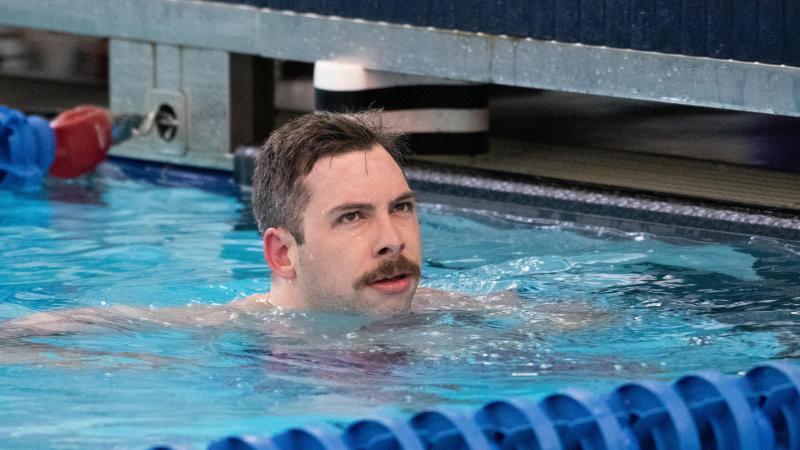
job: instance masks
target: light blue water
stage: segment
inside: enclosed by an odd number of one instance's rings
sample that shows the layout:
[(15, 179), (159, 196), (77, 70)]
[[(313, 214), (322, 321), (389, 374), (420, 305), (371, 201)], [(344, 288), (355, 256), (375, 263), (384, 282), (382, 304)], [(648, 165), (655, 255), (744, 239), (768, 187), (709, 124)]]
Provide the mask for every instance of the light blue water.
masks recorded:
[[(522, 395), (537, 397), (569, 385), (602, 392), (628, 379), (646, 377), (667, 379), (706, 367), (734, 373), (771, 358), (800, 358), (800, 338), (795, 323), (800, 313), (800, 245), (750, 236), (732, 237), (728, 243), (697, 242), (596, 228), (539, 222), (482, 211), (455, 210), (442, 205), (421, 205), (425, 260), (423, 285), (473, 294), (482, 309), (442, 310), (375, 321), (327, 314), (274, 312), (231, 318), (219, 326), (182, 326), (108, 318), (90, 333), (0, 340), (0, 448), (142, 448), (158, 443), (185, 444), (201, 448), (212, 439), (229, 434), (271, 434), (290, 426), (328, 421), (342, 422), (373, 413), (402, 414), (439, 404), (474, 406), (495, 398)], [(99, 178), (90, 183), (57, 185), (37, 194), (0, 193), (0, 321), (43, 311), (125, 304), (153, 310), (183, 305), (222, 303), (269, 289), (268, 272), (262, 260), (259, 235), (251, 228), (241, 228), (242, 206), (233, 197), (186, 188), (162, 188), (146, 182)]]

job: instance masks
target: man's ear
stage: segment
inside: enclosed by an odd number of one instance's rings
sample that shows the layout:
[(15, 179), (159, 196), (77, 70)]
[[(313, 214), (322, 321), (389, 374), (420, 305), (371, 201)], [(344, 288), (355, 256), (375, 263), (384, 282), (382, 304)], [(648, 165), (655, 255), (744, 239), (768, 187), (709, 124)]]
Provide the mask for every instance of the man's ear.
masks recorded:
[(287, 279), (291, 279), (295, 278), (296, 274), (294, 262), (290, 256), (290, 248), (297, 245), (295, 239), (287, 230), (280, 228), (268, 228), (263, 235), (263, 246), (264, 256), (266, 261), (274, 275)]

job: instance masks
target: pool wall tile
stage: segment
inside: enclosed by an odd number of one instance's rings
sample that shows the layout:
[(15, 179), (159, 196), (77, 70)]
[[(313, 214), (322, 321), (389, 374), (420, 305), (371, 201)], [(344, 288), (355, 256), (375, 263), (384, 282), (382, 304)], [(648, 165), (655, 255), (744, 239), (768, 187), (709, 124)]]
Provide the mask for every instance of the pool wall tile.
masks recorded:
[(734, 29), (733, 26), (733, 0), (707, 0), (707, 37), (708, 35), (707, 50), (708, 56), (716, 58), (729, 59), (732, 55), (732, 45)]
[(580, 16), (581, 10), (580, 8), (581, 0), (558, 0), (555, 6), (555, 39), (562, 42), (572, 43), (573, 42), (580, 42), (581, 38), (580, 21)]
[(658, 44), (654, 41), (655, 17), (655, 0), (631, 0), (630, 43), (631, 48), (639, 50), (654, 50)]
[(759, 54), (758, 61), (766, 63), (781, 63), (784, 44), (783, 26), (784, 22), (783, 12), (784, 14), (783, 0), (761, 0), (758, 5), (759, 29)]
[(481, 0), (463, 0), (457, 3), (456, 10), (457, 29), (474, 32), (480, 31), (481, 27), (481, 17), (484, 11), (484, 2)]
[(432, 26), (445, 29), (452, 29), (456, 28), (456, 6), (454, 2), (446, 0), (430, 0), (430, 22)]
[(630, 47), (630, 31), (631, 9), (632, 4), (630, 0), (606, 0), (604, 12), (605, 16), (605, 34), (608, 45), (613, 47), (624, 48)]
[(520, 1), (515, 1), (505, 0), (505, 33), (511, 36), (520, 37), (527, 35), (528, 27), (532, 19), (532, 13), (531, 9), (532, 3), (530, 0)]
[(758, 59), (759, 47), (759, 20), (758, 11), (759, 0), (738, 0), (733, 3), (732, 34), (731, 53), (738, 59), (744, 61), (754, 61)]
[(592, 45), (602, 45), (607, 42), (605, 26), (605, 0), (580, 0), (580, 42)]
[(707, 53), (707, 27), (706, 2), (702, 0), (682, 0), (682, 19), (680, 35), (681, 49), (681, 53), (694, 56), (705, 56)]
[(785, 29), (784, 56), (786, 63), (791, 65), (800, 66), (800, 2), (796, 1), (787, 1), (785, 4)]
[(655, 50), (668, 53), (679, 53), (681, 48), (680, 40), (674, 38), (679, 35), (682, 21), (681, 8), (681, 0), (655, 0), (655, 21), (653, 38), (656, 43)]
[(530, 36), (537, 39), (548, 40), (555, 38), (555, 0), (530, 0), (532, 17), (530, 24)]

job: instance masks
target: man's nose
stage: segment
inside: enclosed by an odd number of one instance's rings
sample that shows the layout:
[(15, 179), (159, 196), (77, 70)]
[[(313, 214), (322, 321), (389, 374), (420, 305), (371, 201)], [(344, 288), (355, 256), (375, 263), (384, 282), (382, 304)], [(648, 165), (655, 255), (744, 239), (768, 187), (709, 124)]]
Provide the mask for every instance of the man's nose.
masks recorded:
[(405, 247), (405, 240), (401, 231), (390, 215), (388, 214), (378, 219), (378, 239), (373, 256), (377, 257), (396, 256), (401, 254)]

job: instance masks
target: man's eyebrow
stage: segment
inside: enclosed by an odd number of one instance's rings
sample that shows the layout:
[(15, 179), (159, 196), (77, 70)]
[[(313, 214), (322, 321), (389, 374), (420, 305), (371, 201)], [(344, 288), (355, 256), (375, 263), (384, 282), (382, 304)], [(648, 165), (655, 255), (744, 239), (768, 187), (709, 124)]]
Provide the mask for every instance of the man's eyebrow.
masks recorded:
[(391, 202), (391, 206), (395, 206), (401, 203), (408, 201), (414, 201), (415, 199), (415, 194), (410, 191), (400, 195)]
[(373, 210), (375, 209), (374, 205), (366, 203), (345, 203), (337, 206), (328, 211), (328, 214), (333, 215), (347, 211), (360, 210)]
[[(335, 215), (346, 211), (363, 210), (370, 211), (375, 209), (374, 205), (367, 203), (345, 203), (332, 208), (328, 212), (329, 215)], [(415, 194), (410, 191), (400, 195), (389, 203), (393, 207), (401, 203), (411, 200), (415, 200)]]

